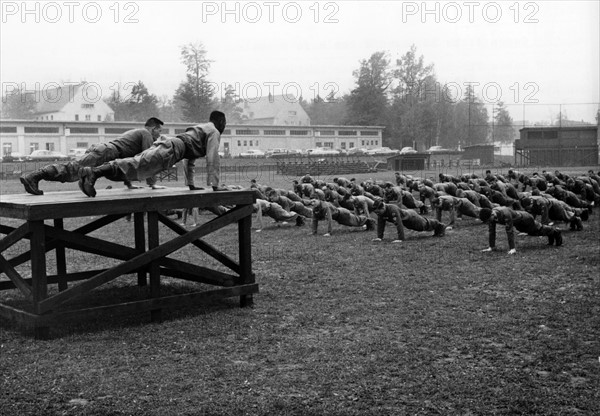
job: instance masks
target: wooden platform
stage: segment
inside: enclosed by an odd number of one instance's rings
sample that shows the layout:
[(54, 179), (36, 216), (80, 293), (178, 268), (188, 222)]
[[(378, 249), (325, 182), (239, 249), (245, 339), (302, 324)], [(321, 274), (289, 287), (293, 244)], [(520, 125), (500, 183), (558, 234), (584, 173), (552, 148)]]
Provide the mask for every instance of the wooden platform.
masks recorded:
[[(24, 221), (21, 226), (8, 226), (4, 220), (0, 225), (0, 234), (6, 235), (0, 241), (0, 278), (4, 273), (11, 281), (0, 280), (0, 291), (18, 288), (29, 303), (29, 307), (20, 309), (0, 302), (0, 316), (34, 326), (38, 337), (47, 337), (51, 325), (67, 315), (96, 315), (109, 310), (121, 312), (151, 310), (151, 320), (160, 320), (160, 308), (196, 302), (209, 298), (240, 297), (241, 306), (251, 305), (252, 294), (258, 292), (251, 266), (251, 216), (255, 195), (250, 191), (191, 191), (187, 188), (168, 188), (156, 190), (142, 189), (134, 190), (122, 189), (98, 190), (96, 198), (89, 198), (81, 192), (50, 192), (40, 196), (26, 194), (0, 195), (0, 219), (11, 218)], [(139, 301), (120, 303), (85, 309), (69, 309), (67, 303), (120, 276), (137, 272), (137, 285), (146, 285), (148, 275), (150, 282), (150, 298)], [(226, 213), (188, 231), (162, 213), (167, 210), (212, 205), (236, 206)], [(66, 248), (119, 260), (119, 265), (105, 269), (74, 272), (69, 272), (65, 254)], [(133, 248), (87, 235), (132, 213), (135, 221), (124, 223), (124, 227), (131, 227), (135, 242)], [(238, 225), (238, 261), (200, 239), (236, 221)], [(231, 274), (167, 257), (172, 253), (190, 243), (228, 268)], [(160, 276), (167, 276), (212, 285), (219, 288), (171, 296), (160, 296)], [(29, 250), (7, 259), (3, 253), (23, 239), (29, 239)], [(64, 229), (64, 218), (87, 217), (88, 223), (74, 230)], [(55, 250), (57, 275), (47, 276), (47, 252)], [(169, 228), (174, 234), (170, 240), (159, 239), (159, 222)], [(31, 278), (24, 278), (15, 268), (27, 261), (31, 266)], [(48, 284), (58, 284), (58, 292), (49, 295)]]

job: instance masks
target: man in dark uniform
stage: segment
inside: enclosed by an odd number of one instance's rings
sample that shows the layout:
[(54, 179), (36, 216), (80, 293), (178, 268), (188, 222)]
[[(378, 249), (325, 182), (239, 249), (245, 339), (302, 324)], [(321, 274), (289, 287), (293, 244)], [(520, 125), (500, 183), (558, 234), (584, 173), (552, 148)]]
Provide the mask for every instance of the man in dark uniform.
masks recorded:
[[(144, 128), (130, 130), (107, 143), (101, 143), (90, 146), (80, 160), (59, 164), (53, 164), (45, 166), (38, 170), (22, 176), (20, 180), (28, 193), (35, 195), (42, 195), (43, 191), (38, 188), (39, 180), (62, 182), (60, 183), (80, 181), (80, 170), (84, 167), (95, 167), (118, 158), (131, 157), (149, 148), (160, 135), (163, 122), (157, 118), (153, 117), (146, 121)], [(155, 186), (155, 180), (150, 176), (146, 181), (150, 187)], [(128, 179), (124, 179), (124, 183), (131, 189), (135, 188)]]
[(397, 233), (397, 239), (392, 242), (397, 243), (404, 241), (404, 227), (416, 231), (434, 231), (434, 236), (444, 236), (447, 227), (442, 223), (434, 219), (430, 219), (419, 215), (416, 211), (409, 209), (403, 209), (394, 204), (385, 204), (381, 198), (375, 200), (373, 207), (373, 212), (377, 214), (378, 218), (377, 225), (377, 237), (372, 241), (380, 241), (383, 239), (386, 222), (391, 222), (396, 225)]
[(482, 208), (479, 215), (482, 221), (489, 224), (489, 246), (484, 252), (495, 250), (496, 228), (496, 224), (504, 225), (507, 235), (509, 246), (508, 254), (515, 254), (516, 252), (514, 237), (514, 229), (520, 232), (526, 233), (531, 236), (547, 236), (549, 245), (556, 244), (556, 246), (561, 246), (563, 241), (561, 230), (557, 228), (544, 225), (536, 221), (532, 215), (524, 211), (516, 211), (508, 207), (500, 206), (492, 209)]
[(151, 177), (157, 173), (170, 167), (182, 160), (187, 159), (185, 166), (186, 185), (192, 190), (204, 188), (194, 186), (194, 161), (200, 157), (206, 157), (207, 183), (215, 191), (223, 191), (228, 189), (219, 185), (220, 171), (220, 158), (218, 152), (220, 137), (225, 128), (226, 120), (224, 113), (217, 111), (212, 111), (208, 123), (200, 124), (187, 128), (185, 132), (176, 136), (156, 141), (153, 146), (133, 157), (117, 159), (94, 168), (88, 167), (83, 168), (81, 174), (80, 187), (87, 196), (93, 197), (97, 194), (93, 186), (98, 178), (103, 177), (113, 181), (128, 180), (136, 180)]
[(563, 201), (551, 197), (539, 196), (530, 196), (523, 199), (522, 203), (525, 207), (525, 210), (533, 215), (535, 220), (536, 215), (541, 215), (541, 223), (545, 225), (554, 225), (549, 221), (556, 222), (562, 222), (569, 223), (571, 230), (575, 230), (579, 231), (583, 230), (583, 226), (582, 221), (587, 221), (589, 215), (587, 210), (579, 208), (573, 208)]
[(314, 202), (312, 221), (312, 234), (317, 235), (318, 225), (319, 221), (327, 220), (328, 224), (328, 232), (323, 236), (330, 236), (332, 231), (332, 222), (335, 221), (342, 225), (353, 227), (363, 227), (367, 230), (373, 230), (375, 220), (364, 215), (356, 215), (349, 210), (341, 207), (336, 207), (332, 204), (325, 201), (318, 200)]

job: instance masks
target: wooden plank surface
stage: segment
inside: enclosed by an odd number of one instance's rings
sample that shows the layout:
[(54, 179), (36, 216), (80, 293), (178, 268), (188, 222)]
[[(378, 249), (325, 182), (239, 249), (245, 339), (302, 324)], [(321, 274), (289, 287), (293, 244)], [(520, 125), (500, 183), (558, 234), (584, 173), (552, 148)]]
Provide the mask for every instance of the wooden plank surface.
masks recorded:
[(253, 191), (245, 190), (215, 192), (211, 190), (191, 191), (186, 187), (170, 188), (153, 190), (148, 188), (131, 190), (125, 188), (121, 189), (98, 189), (96, 198), (88, 197), (79, 191), (57, 192), (46, 192), (42, 195), (36, 196), (25, 193), (4, 195), (0, 195), (0, 217), (14, 218), (28, 220), (39, 220), (100, 215), (120, 214), (137, 212), (160, 211), (180, 208), (217, 205), (240, 205), (251, 204), (255, 202), (255, 197)]

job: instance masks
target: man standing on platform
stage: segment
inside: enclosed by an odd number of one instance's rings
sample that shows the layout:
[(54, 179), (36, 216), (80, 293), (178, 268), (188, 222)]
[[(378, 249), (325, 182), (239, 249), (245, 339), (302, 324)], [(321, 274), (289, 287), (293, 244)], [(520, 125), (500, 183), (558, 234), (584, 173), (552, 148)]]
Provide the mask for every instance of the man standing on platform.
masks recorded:
[[(127, 131), (120, 136), (107, 143), (101, 143), (90, 146), (80, 160), (59, 164), (53, 164), (45, 166), (38, 170), (22, 176), (20, 180), (28, 193), (35, 195), (43, 195), (43, 191), (38, 188), (39, 180), (62, 182), (60, 183), (80, 181), (80, 172), (83, 167), (95, 167), (118, 158), (132, 157), (151, 147), (155, 140), (160, 137), (161, 127), (164, 123), (157, 118), (153, 117), (146, 121), (144, 128), (134, 129)], [(156, 185), (153, 177), (147, 177), (147, 184), (152, 187)], [(131, 189), (138, 188), (133, 186), (129, 180), (125, 179), (125, 185)]]
[(194, 185), (193, 173), (194, 162), (197, 158), (206, 157), (207, 173), (207, 184), (215, 191), (224, 191), (228, 189), (219, 185), (220, 169), (220, 163), (218, 151), (220, 144), (220, 136), (226, 127), (226, 119), (225, 114), (219, 111), (213, 111), (210, 115), (209, 122), (188, 127), (184, 133), (156, 141), (153, 146), (133, 157), (117, 159), (97, 167), (87, 167), (82, 170), (80, 183), (80, 187), (87, 196), (93, 197), (97, 194), (94, 185), (98, 178), (105, 177), (111, 181), (132, 180), (137, 180), (150, 177), (172, 166), (182, 160), (187, 159), (185, 176), (188, 187), (192, 190), (204, 189)]

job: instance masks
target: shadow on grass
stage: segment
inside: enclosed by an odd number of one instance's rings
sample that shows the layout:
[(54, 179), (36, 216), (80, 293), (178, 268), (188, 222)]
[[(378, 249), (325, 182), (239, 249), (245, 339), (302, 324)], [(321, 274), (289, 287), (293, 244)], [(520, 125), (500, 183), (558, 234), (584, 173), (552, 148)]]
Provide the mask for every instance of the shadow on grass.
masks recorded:
[[(82, 316), (72, 315), (61, 317), (60, 321), (50, 326), (50, 339), (61, 338), (72, 335), (135, 327), (152, 323), (150, 311), (138, 311), (131, 313), (112, 313), (108, 310), (99, 312), (96, 316), (86, 315)], [(98, 307), (145, 300), (150, 298), (150, 286), (138, 286), (133, 282), (122, 278), (117, 280), (80, 297), (61, 308), (59, 312)], [(162, 308), (159, 322), (174, 321), (214, 313), (239, 307), (239, 297), (233, 297), (226, 299), (207, 300), (193, 305), (184, 303), (176, 308)], [(160, 296), (171, 296), (208, 290), (215, 287), (185, 282), (176, 282), (168, 278), (162, 278)], [(34, 330), (32, 326), (18, 323), (3, 319), (1, 323), (3, 330), (18, 332), (28, 336), (34, 336)], [(15, 296), (5, 299), (6, 304), (32, 313), (31, 305), (27, 302), (14, 291)], [(52, 285), (50, 294), (56, 293), (56, 287)]]

